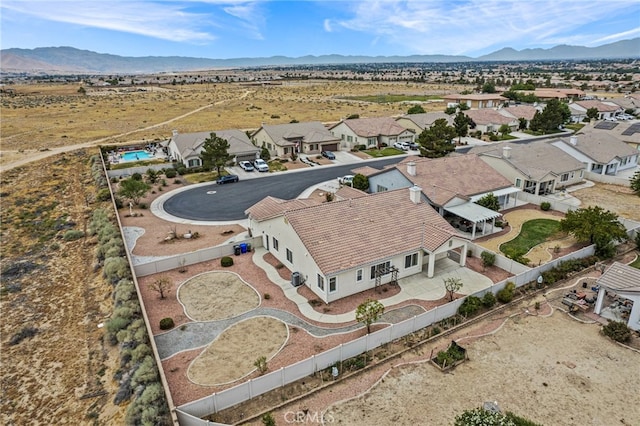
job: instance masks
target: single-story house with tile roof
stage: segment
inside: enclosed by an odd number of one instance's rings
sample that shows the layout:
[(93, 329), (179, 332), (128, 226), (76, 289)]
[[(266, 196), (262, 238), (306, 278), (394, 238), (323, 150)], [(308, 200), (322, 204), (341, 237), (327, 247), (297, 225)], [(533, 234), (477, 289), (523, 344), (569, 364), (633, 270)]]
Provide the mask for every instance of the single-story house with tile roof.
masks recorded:
[(544, 102), (553, 99), (557, 99), (561, 101), (567, 101), (571, 99), (579, 99), (585, 96), (585, 94), (582, 90), (565, 88), (558, 89), (544, 88), (540, 88), (533, 91), (529, 90), (519, 90), (518, 92), (535, 95), (539, 99)]
[(518, 129), (519, 124), (519, 120), (515, 117), (508, 114), (504, 114), (495, 109), (483, 108), (485, 109), (469, 110), (462, 111), (464, 114), (472, 120), (475, 125), (474, 129), (478, 130), (484, 133), (491, 132), (497, 132), (502, 125), (508, 125), (511, 130), (514, 131)]
[(264, 124), (250, 137), (257, 147), (261, 147), (265, 146), (269, 151), (272, 157), (285, 157), (289, 156), (293, 153), (312, 154), (318, 154), (322, 151), (339, 151), (340, 139), (333, 136), (331, 132), (320, 122), (304, 122), (269, 125)]
[(487, 194), (492, 193), (497, 197), (501, 206), (506, 207), (511, 203), (515, 207), (516, 200), (515, 195), (520, 189), (513, 187), (508, 180), (476, 155), (461, 155), (434, 159), (412, 156), (406, 158), (396, 165), (371, 173), (361, 173), (368, 177), (370, 191), (374, 193), (389, 191), (416, 186), (421, 188), (426, 200), (440, 215), (450, 219), (452, 223), (459, 225), (460, 220), (468, 221), (465, 230), (471, 234), (471, 239), (475, 239), (477, 230), (484, 235), (488, 232), (487, 225), (494, 226), (496, 219), (503, 215), (474, 203)]
[(621, 98), (612, 98), (608, 100), (608, 101), (617, 105), (626, 111), (627, 110), (632, 110), (635, 115), (640, 114), (640, 95), (630, 94), (625, 96)]
[(200, 157), (205, 140), (209, 138), (212, 133), (226, 140), (230, 146), (228, 150), (229, 154), (232, 155), (235, 163), (242, 161), (252, 161), (259, 155), (260, 149), (252, 144), (245, 132), (234, 129), (229, 130), (221, 130), (181, 134), (174, 130), (171, 138), (168, 144), (169, 154), (171, 158), (183, 164), (187, 167), (198, 167), (202, 165), (202, 161)]
[(403, 189), (312, 205), (300, 200), (290, 202), (268, 197), (247, 209), (252, 236), (261, 236), (265, 248), (293, 272), (292, 281), (308, 286), (318, 297), (326, 303), (422, 272), (426, 264), (428, 277), (434, 277), (436, 260), (448, 257), (449, 252), (455, 250), (461, 266), (465, 266), (468, 241), (427, 203), (419, 188)]
[(432, 126), (437, 119), (445, 119), (449, 125), (453, 125), (454, 119), (454, 115), (449, 115), (442, 112), (426, 112), (428, 113), (410, 114), (406, 114), (396, 118), (397, 123), (406, 128), (413, 131), (417, 136), (426, 129)]
[(465, 95), (459, 94), (452, 94), (443, 96), (443, 99), (449, 107), (461, 104), (464, 104), (473, 109), (492, 108), (497, 107), (509, 99), (497, 94), (488, 94), (484, 93), (482, 94), (469, 94)]
[(609, 118), (613, 118), (617, 115), (624, 113), (624, 109), (618, 105), (612, 102), (608, 102), (597, 100), (584, 100), (573, 102), (568, 104), (571, 114), (571, 121), (576, 122), (582, 122), (587, 116), (587, 110), (595, 107), (598, 111), (598, 115), (597, 119), (601, 120)]
[(638, 159), (640, 152), (618, 139), (614, 136), (606, 133), (590, 131), (591, 127), (586, 127), (577, 134), (568, 138), (562, 138), (549, 142), (554, 146), (562, 150), (578, 160), (584, 163), (586, 171), (597, 174), (614, 176), (621, 171), (635, 168), (638, 164)]
[(608, 307), (609, 309), (616, 310), (615, 316), (627, 317), (627, 326), (636, 331), (640, 330), (640, 270), (631, 266), (617, 262), (614, 262), (603, 274), (596, 282), (599, 287), (594, 313), (600, 315), (602, 314), (606, 291), (614, 293), (618, 296), (627, 300), (632, 303), (617, 303), (613, 306)]
[(629, 120), (627, 121), (610, 122), (604, 121), (592, 123), (587, 125), (581, 129), (581, 133), (588, 133), (590, 132), (596, 134), (601, 133), (610, 135), (625, 143), (634, 149), (640, 151), (640, 122), (637, 120)]
[(530, 122), (533, 118), (536, 112), (542, 110), (530, 105), (516, 105), (502, 108), (497, 111), (504, 114), (508, 117), (510, 116), (518, 119), (523, 118)]
[(537, 141), (525, 142), (505, 142), (473, 147), (468, 153), (475, 154), (506, 178), (516, 187), (523, 191), (537, 195), (543, 195), (555, 192), (560, 189), (583, 182), (584, 164), (570, 155), (545, 141)]
[(367, 118), (345, 119), (334, 125), (329, 128), (330, 132), (337, 138), (341, 139), (341, 150), (349, 150), (359, 145), (364, 145), (368, 148), (380, 147), (384, 145), (391, 146), (397, 142), (405, 142), (410, 143), (415, 141), (415, 133), (400, 125), (391, 117), (380, 117), (378, 118)]

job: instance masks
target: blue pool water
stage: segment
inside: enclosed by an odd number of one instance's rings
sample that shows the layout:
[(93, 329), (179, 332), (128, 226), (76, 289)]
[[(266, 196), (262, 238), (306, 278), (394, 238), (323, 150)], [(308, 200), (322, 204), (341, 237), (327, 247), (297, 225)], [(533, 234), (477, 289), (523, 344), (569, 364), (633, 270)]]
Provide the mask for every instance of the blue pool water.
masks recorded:
[(141, 150), (139, 151), (132, 151), (123, 153), (122, 157), (122, 161), (136, 161), (148, 159), (152, 158), (152, 154), (151, 156), (148, 152)]

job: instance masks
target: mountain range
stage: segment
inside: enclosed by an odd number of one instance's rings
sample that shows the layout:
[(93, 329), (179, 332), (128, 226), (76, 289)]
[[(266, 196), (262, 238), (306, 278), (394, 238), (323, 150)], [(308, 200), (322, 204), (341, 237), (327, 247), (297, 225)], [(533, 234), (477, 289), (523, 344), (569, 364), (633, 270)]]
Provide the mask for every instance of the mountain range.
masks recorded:
[(53, 74), (136, 74), (168, 72), (181, 72), (225, 68), (300, 65), (379, 63), (441, 63), (495, 61), (534, 61), (636, 58), (640, 57), (640, 37), (594, 47), (559, 45), (549, 49), (540, 48), (517, 50), (507, 47), (486, 55), (475, 58), (467, 56), (440, 55), (380, 56), (311, 55), (299, 57), (274, 56), (270, 57), (221, 59), (167, 56), (128, 57), (77, 49), (72, 47), (46, 47), (31, 49), (12, 48), (0, 50), (0, 73)]

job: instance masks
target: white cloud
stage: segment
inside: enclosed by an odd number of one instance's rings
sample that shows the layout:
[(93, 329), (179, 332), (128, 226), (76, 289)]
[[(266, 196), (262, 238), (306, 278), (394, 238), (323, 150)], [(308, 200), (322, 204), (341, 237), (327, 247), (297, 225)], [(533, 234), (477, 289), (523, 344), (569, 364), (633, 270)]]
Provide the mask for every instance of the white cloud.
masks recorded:
[(333, 31), (332, 24), (331, 25), (331, 20), (327, 19), (325, 19), (323, 23), (324, 30), (329, 33)]
[(565, 43), (570, 42), (580, 28), (638, 4), (632, 1), (621, 1), (607, 2), (606, 6), (601, 2), (543, 0), (529, 1), (501, 0), (469, 0), (463, 1), (431, 0), (383, 0), (352, 3), (351, 18), (343, 19), (332, 23), (347, 29), (386, 39), (387, 43), (396, 45), (408, 52), (427, 54), (468, 54), (495, 46), (515, 45), (523, 48)]

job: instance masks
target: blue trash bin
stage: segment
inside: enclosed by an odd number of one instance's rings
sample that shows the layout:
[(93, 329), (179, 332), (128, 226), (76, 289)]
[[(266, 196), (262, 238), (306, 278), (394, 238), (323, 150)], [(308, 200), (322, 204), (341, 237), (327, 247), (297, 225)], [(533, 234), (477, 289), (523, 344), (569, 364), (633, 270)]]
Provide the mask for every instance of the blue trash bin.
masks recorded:
[(240, 245), (241, 251), (241, 253), (247, 253), (247, 244), (245, 243), (241, 243)]

